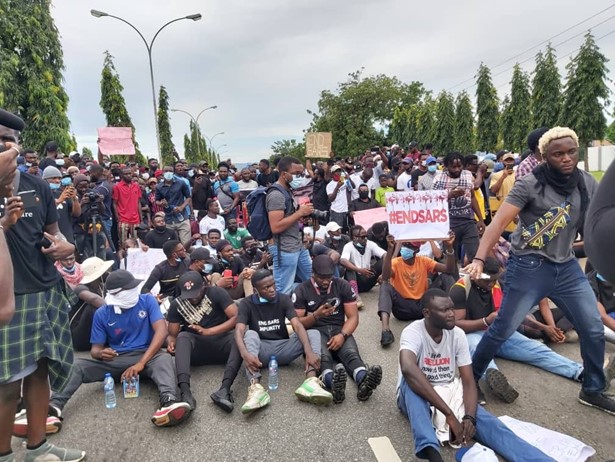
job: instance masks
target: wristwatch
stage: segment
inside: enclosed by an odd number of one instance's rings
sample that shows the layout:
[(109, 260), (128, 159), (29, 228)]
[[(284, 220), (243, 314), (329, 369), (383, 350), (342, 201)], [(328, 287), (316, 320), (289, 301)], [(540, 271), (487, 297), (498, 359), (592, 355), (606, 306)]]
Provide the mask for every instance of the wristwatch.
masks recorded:
[(344, 339), (347, 339), (348, 338), (350, 334), (348, 334), (343, 331), (339, 332), (343, 335)]

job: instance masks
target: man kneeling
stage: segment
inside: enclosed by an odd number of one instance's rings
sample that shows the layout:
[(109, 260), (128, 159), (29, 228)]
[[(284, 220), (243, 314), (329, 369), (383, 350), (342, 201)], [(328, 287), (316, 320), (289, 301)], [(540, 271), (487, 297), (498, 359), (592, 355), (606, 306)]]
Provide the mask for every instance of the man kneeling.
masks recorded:
[[(320, 368), (321, 339), (318, 330), (306, 331), (296, 315), (290, 296), (276, 292), (274, 279), (270, 271), (261, 269), (255, 272), (252, 277), (252, 284), (256, 293), (243, 299), (239, 304), (237, 324), (235, 330), (235, 337), (241, 356), (245, 362), (247, 376), (251, 383), (246, 401), (242, 408), (242, 413), (246, 414), (265, 406), (270, 403), (270, 395), (260, 383), (261, 376), (260, 369), (269, 362), (271, 356), (275, 356), (279, 365), (287, 365), (301, 355), (305, 355), (305, 371), (307, 378), (295, 392), (298, 399), (316, 404), (329, 404), (332, 399), (332, 394), (323, 389), (317, 376)], [(294, 330), (293, 334), (289, 336), (284, 319), (288, 318)]]
[[(400, 341), (400, 370), (397, 397), (398, 408), (408, 417), (413, 431), (416, 454), (418, 458), (439, 462), (444, 460), (439, 452), (440, 444), (448, 441), (452, 445), (467, 445), (474, 436), (478, 442), (491, 448), (510, 462), (554, 462), (552, 458), (518, 437), (496, 417), (477, 405), (477, 392), (471, 365), (471, 358), (467, 341), (464, 332), (455, 325), (454, 304), (446, 293), (439, 289), (429, 289), (422, 298), (424, 319), (414, 322), (403, 330)], [(455, 378), (455, 372), (458, 367), (460, 378)]]
[(75, 362), (69, 382), (63, 392), (53, 394), (49, 403), (59, 418), (63, 408), (82, 383), (102, 382), (108, 371), (116, 381), (130, 379), (140, 374), (152, 380), (158, 388), (160, 397), (160, 407), (154, 414), (151, 419), (156, 426), (170, 426), (178, 424), (187, 418), (190, 412), (190, 406), (186, 403), (177, 401), (176, 395), (177, 389), (172, 356), (160, 350), (167, 336), (167, 327), (156, 298), (149, 294), (140, 295), (139, 285), (142, 281), (136, 279), (128, 271), (118, 270), (111, 273), (106, 280), (107, 295), (105, 299), (106, 304), (99, 308), (94, 315), (91, 337), (91, 359), (78, 358)]

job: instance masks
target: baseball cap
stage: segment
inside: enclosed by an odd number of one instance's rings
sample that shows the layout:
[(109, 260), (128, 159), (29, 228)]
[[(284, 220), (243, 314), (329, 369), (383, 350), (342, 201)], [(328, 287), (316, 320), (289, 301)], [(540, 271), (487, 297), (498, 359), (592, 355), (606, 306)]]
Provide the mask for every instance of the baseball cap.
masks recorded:
[(105, 286), (107, 291), (120, 289), (125, 290), (133, 289), (139, 285), (143, 281), (135, 278), (129, 271), (119, 269), (110, 273), (106, 280)]
[(436, 163), (437, 161), (437, 159), (433, 156), (429, 156), (425, 161), (425, 165), (429, 165), (431, 163)]
[(335, 172), (342, 169), (341, 168), (339, 165), (334, 165), (331, 169), (331, 173)]
[(177, 282), (177, 286), (181, 292), (181, 298), (189, 299), (198, 297), (204, 284), (204, 280), (202, 276), (195, 271), (188, 271), (181, 276)]
[(484, 159), (483, 162), (486, 166), (487, 164), (487, 170), (488, 172), (492, 172), (494, 168), (495, 163), (494, 162), (492, 159)]
[(198, 260), (203, 260), (209, 263), (214, 263), (214, 261), (210, 254), (209, 250), (208, 249), (203, 247), (199, 247), (192, 251), (190, 255), (190, 259), (193, 261)]
[(412, 158), (406, 157), (402, 160), (402, 163), (412, 164), (413, 162)]
[(317, 256), (313, 259), (312, 266), (313, 273), (325, 277), (329, 277), (334, 275), (335, 271), (335, 266), (331, 258), (327, 255), (322, 254)]
[(338, 223), (331, 221), (333, 222), (329, 222), (325, 227), (325, 230), (328, 232), (335, 232), (341, 229), (341, 227)]
[(515, 159), (515, 155), (514, 157), (513, 153), (507, 152), (509, 153), (505, 153), (502, 157), (502, 160)]

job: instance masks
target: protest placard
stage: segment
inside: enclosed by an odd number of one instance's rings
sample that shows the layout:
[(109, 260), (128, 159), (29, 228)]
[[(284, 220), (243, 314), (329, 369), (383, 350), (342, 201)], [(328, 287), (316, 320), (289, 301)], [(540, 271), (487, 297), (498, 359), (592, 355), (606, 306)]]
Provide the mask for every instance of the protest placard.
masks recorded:
[[(166, 257), (162, 249), (158, 249), (150, 248), (147, 252), (134, 248), (129, 248), (127, 251), (127, 255), (122, 265), (128, 271), (137, 279), (147, 280), (155, 265), (165, 260)], [(159, 290), (159, 285), (157, 282), (151, 292), (154, 295), (158, 294)]]
[(436, 191), (411, 191), (386, 193), (386, 209), (389, 232), (398, 241), (437, 239), (438, 240), (447, 238), (450, 227), (448, 209), (448, 192), (444, 190)]
[(329, 158), (332, 147), (332, 132), (310, 132), (306, 134), (306, 158)]
[(387, 221), (387, 213), (385, 207), (378, 207), (376, 208), (367, 210), (359, 211), (354, 212), (353, 217), (355, 225), (359, 225), (368, 230), (374, 223), (379, 222)]

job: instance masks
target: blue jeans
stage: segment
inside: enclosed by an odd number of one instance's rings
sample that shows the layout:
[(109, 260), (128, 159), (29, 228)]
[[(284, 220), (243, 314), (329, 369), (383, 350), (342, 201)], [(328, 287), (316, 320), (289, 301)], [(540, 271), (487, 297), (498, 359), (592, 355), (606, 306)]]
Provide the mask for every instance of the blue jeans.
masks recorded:
[(275, 281), (276, 291), (279, 293), (290, 294), (292, 290), (295, 280), (295, 276), (299, 276), (301, 282), (309, 279), (312, 274), (312, 263), (308, 249), (303, 248), (296, 252), (289, 252), (281, 251), (280, 257), (278, 257), (278, 249), (277, 245), (269, 245), (268, 249), (272, 256), (273, 264), (273, 273)]
[[(554, 460), (535, 447), (518, 437), (503, 423), (493, 415), (488, 412), (481, 406), (477, 406), (475, 440), (492, 449), (509, 462), (554, 462)], [(425, 458), (423, 452), (428, 446), (440, 451), (440, 445), (436, 437), (431, 418), (430, 404), (411, 389), (403, 379), (397, 400), (398, 409), (409, 419), (413, 434), (416, 457)]]
[(595, 296), (576, 259), (563, 263), (554, 263), (536, 254), (520, 256), (512, 254), (508, 260), (502, 305), (494, 322), (483, 336), (473, 355), (473, 373), (477, 380), (483, 375), (489, 363), (507, 340), (512, 336), (531, 308), (543, 298), (547, 297), (554, 301), (578, 332), (584, 369), (583, 389), (585, 393), (591, 394), (603, 391), (605, 387), (605, 376), (602, 368), (605, 351), (604, 329), (597, 308)]
[[(520, 362), (532, 365), (550, 372), (576, 381), (583, 370), (583, 366), (555, 352), (547, 346), (540, 342), (529, 338), (515, 331), (501, 346), (496, 356), (506, 359)], [(466, 334), (471, 354), (474, 354), (476, 348), (486, 331), (479, 331)], [(497, 369), (496, 363), (492, 360), (488, 363), (488, 368), (492, 368)]]

